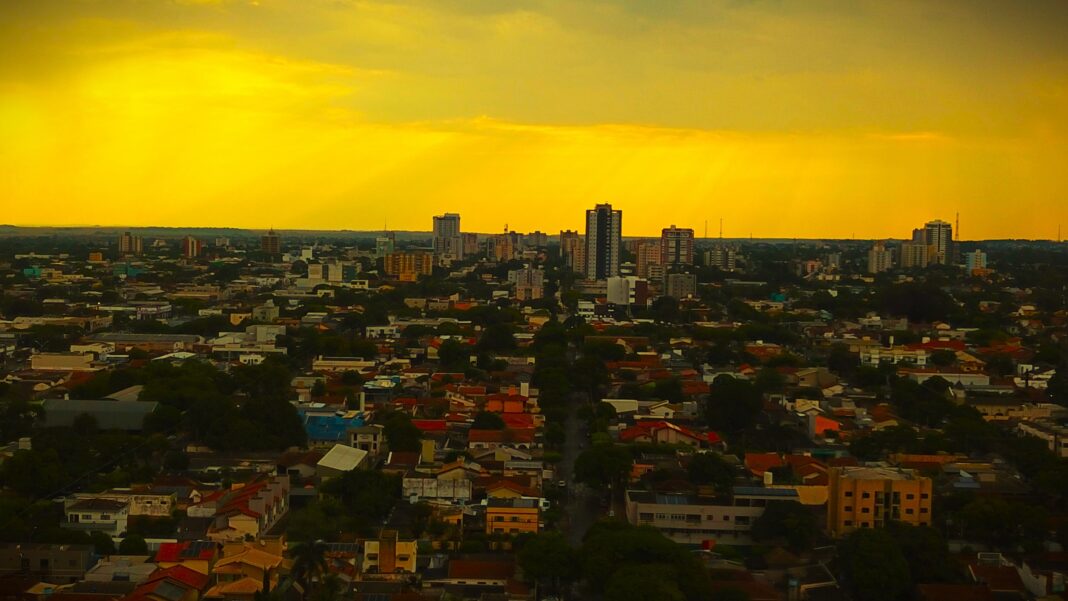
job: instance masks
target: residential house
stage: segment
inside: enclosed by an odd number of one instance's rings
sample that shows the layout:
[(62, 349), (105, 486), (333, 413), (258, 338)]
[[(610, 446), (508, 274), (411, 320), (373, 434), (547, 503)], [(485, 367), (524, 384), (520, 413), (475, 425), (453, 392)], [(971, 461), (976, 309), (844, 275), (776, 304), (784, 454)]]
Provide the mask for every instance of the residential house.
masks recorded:
[(109, 499), (97, 498), (79, 499), (75, 498), (67, 501), (64, 508), (65, 519), (61, 526), (68, 529), (90, 532), (100, 532), (114, 538), (124, 535), (127, 529), (129, 513), (129, 503)]
[(486, 534), (506, 534), (537, 533), (539, 529), (540, 509), (536, 499), (516, 498), (492, 498), (487, 501), (486, 512)]

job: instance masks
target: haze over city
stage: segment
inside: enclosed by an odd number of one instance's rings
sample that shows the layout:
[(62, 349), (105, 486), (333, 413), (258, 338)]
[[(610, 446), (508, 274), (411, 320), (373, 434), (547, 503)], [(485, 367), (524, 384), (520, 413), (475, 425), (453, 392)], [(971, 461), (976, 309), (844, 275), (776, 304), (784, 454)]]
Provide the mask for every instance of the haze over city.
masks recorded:
[(0, 29), (0, 197), (4, 223), (31, 225), (223, 226), (269, 228), (426, 230), (428, 217), (448, 210), (463, 213), (469, 231), (498, 232), (504, 228), (553, 232), (579, 226), (582, 208), (608, 201), (628, 214), (625, 235), (653, 235), (669, 224), (715, 231), (723, 217), (727, 237), (899, 237), (919, 221), (962, 214), (964, 238), (1052, 238), (1068, 214), (1063, 166), (1068, 163), (1068, 5), (1057, 1), (842, 2), (582, 2), (201, 0), (93, 2), (50, 0), (6, 2)]

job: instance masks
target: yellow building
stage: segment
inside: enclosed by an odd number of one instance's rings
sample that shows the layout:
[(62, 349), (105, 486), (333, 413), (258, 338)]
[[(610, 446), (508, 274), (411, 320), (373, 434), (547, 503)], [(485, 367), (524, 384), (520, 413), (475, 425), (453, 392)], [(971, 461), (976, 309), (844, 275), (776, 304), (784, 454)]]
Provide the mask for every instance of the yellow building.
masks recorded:
[(364, 542), (362, 570), (365, 574), (410, 574), (416, 572), (417, 552), (417, 544), (415, 540), (400, 540), (396, 530), (383, 530), (379, 538), (375, 540), (368, 540)]
[(829, 473), (828, 516), (828, 528), (832, 536), (841, 537), (858, 528), (882, 527), (891, 520), (921, 526), (931, 525), (932, 497), (932, 482), (930, 478), (919, 476), (913, 470), (885, 467), (844, 467), (831, 469)]
[(394, 277), (401, 281), (416, 281), (420, 275), (431, 275), (433, 271), (434, 258), (432, 253), (421, 251), (412, 251), (410, 252), (397, 252), (387, 255), (384, 260), (384, 270), (386, 274)]
[(514, 498), (496, 498), (487, 500), (486, 521), (486, 534), (504, 534), (537, 533), (539, 529), (539, 508), (536, 499)]

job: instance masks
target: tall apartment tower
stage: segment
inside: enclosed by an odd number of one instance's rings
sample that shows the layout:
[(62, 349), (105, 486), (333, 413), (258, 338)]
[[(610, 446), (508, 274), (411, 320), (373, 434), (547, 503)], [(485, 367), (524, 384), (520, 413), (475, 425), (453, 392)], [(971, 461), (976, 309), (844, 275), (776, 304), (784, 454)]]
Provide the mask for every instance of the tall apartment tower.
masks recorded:
[(143, 251), (143, 240), (141, 236), (134, 236), (129, 232), (125, 232), (119, 239), (119, 254), (124, 256), (127, 255), (141, 255)]
[(271, 228), (269, 232), (261, 237), (261, 251), (269, 255), (273, 256), (281, 254), (281, 240), (279, 235)]
[(953, 249), (952, 226), (949, 222), (939, 220), (935, 220), (926, 223), (924, 227), (926, 238), (926, 242), (929, 247), (928, 258), (929, 262), (945, 265), (950, 264), (953, 260)]
[(613, 209), (610, 203), (597, 205), (586, 213), (586, 235), (585, 256), (586, 264), (585, 275), (588, 280), (602, 280), (619, 275), (620, 255), (622, 240), (621, 231), (622, 211)]
[(194, 258), (200, 255), (202, 248), (202, 242), (193, 236), (186, 236), (182, 241), (181, 248), (183, 257), (188, 258)]
[(887, 249), (884, 242), (879, 241), (875, 243), (868, 253), (868, 273), (873, 274), (880, 273), (889, 270), (892, 265), (892, 256), (891, 251)]
[(562, 259), (572, 272), (583, 273), (585, 266), (585, 244), (584, 239), (578, 231), (566, 230), (561, 230), (559, 235), (560, 243), (560, 250)]
[(450, 259), (462, 259), (463, 253), (463, 240), (460, 230), (460, 215), (455, 213), (447, 213), (443, 215), (433, 217), (433, 243), (435, 255)]
[(677, 228), (674, 224), (662, 230), (661, 242), (661, 263), (666, 266), (677, 265), (693, 265), (694, 232), (692, 228)]

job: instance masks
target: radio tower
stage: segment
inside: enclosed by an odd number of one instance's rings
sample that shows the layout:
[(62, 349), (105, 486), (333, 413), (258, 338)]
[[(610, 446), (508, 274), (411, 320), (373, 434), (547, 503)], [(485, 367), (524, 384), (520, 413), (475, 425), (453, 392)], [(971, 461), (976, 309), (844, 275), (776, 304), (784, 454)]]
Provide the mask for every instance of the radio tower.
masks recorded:
[(723, 220), (724, 219), (720, 218), (719, 231), (719, 238), (722, 239), (723, 237)]

